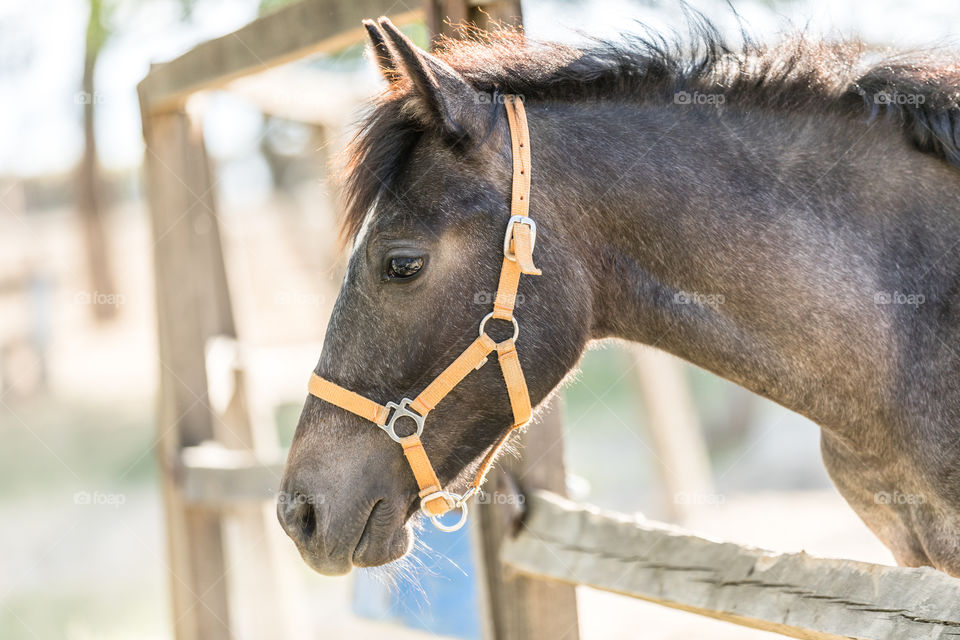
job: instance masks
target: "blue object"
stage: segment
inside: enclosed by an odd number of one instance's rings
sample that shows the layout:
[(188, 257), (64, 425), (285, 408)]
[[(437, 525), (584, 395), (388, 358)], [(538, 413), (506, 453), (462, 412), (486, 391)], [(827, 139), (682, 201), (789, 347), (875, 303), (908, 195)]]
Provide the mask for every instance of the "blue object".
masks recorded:
[(360, 617), (382, 621), (389, 621), (436, 634), (468, 640), (480, 640), (482, 634), (478, 609), (478, 588), (472, 553), (471, 527), (465, 527), (455, 532), (445, 533), (427, 524), (417, 535), (418, 540), (412, 558), (405, 560), (410, 565), (385, 580), (384, 575), (390, 575), (390, 569), (363, 569), (356, 572), (353, 597), (353, 612)]

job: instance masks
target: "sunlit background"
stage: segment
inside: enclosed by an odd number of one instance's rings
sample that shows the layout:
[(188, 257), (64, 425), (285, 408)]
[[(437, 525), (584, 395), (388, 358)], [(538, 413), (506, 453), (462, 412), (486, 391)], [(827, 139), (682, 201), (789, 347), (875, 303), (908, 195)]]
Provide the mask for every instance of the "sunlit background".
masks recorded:
[[(144, 152), (136, 87), (152, 63), (170, 59), (203, 41), (229, 32), (286, 2), (249, 0), (36, 0), (0, 4), (0, 519), (0, 638), (143, 639), (172, 637), (161, 498), (155, 453), (157, 358), (151, 240), (141, 177)], [(378, 90), (381, 80), (359, 45), (338, 53), (288, 65), (207, 96), (204, 136), (216, 167), (215, 190), (239, 334), (258, 365), (248, 373), (254, 415), (275, 423), (282, 444), (288, 445), (343, 270), (335, 243), (336, 187), (330, 168), (368, 97)], [(699, 532), (759, 546), (890, 563), (892, 559), (833, 491), (819, 459), (818, 429), (809, 421), (686, 364), (679, 400), (687, 399), (709, 453), (709, 490), (694, 496), (675, 496), (664, 490), (664, 472), (654, 454), (638, 363), (642, 350), (611, 342), (588, 351), (577, 378), (563, 390), (570, 490), (578, 499), (659, 519), (678, 519)], [(960, 22), (960, 10), (941, 0), (737, 1), (733, 4), (756, 36), (764, 40), (793, 25), (832, 37), (857, 35), (872, 45), (906, 47), (945, 43)], [(637, 20), (659, 29), (684, 29), (682, 10), (672, 1), (529, 0), (523, 3), (525, 29), (533, 38), (569, 41), (638, 30)], [(356, 604), (380, 584), (357, 577), (331, 579), (312, 574), (297, 561), (294, 576), (305, 637), (429, 637)], [(643, 638), (759, 638), (765, 635), (584, 589), (580, 590), (581, 623), (584, 638), (639, 637), (625, 619), (645, 624)], [(93, 214), (83, 208), (83, 159), (95, 139), (99, 206)], [(738, 26), (726, 1), (691, 2), (734, 38)], [(441, 547), (425, 556), (433, 574), (459, 571)], [(94, 136), (84, 135), (83, 103), (94, 104)], [(413, 589), (407, 598), (420, 612), (430, 610), (427, 594)], [(408, 32), (425, 46), (426, 28), (414, 26)]]

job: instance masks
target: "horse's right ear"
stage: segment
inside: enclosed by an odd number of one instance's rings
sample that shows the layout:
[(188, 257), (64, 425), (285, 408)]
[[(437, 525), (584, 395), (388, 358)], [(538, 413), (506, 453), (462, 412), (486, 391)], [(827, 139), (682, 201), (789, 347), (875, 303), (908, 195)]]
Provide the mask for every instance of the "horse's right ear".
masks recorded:
[(391, 52), (384, 37), (383, 33), (374, 21), (369, 19), (364, 19), (363, 24), (367, 31), (378, 67), (381, 73), (388, 83), (392, 84), (398, 77), (396, 65)]
[(470, 85), (464, 77), (442, 60), (419, 48), (385, 17), (381, 17), (377, 23), (391, 54), (390, 59), (397, 73), (411, 80), (414, 96), (419, 99), (413, 103), (416, 115), (427, 125), (438, 126), (447, 136), (458, 141), (469, 139), (481, 140), (487, 130), (490, 120), (489, 108), (482, 106), (491, 102)]

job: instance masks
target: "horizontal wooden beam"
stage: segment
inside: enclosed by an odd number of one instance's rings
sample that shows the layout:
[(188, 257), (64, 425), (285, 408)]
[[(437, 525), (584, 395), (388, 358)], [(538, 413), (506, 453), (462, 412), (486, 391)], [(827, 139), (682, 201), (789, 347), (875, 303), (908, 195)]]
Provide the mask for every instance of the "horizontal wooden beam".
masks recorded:
[(283, 459), (265, 461), (257, 459), (251, 451), (228, 449), (215, 445), (206, 444), (199, 446), (183, 448), (181, 463), (177, 475), (182, 495), (189, 504), (214, 508), (233, 506), (274, 499), (278, 493), (284, 465)]
[(205, 89), (218, 88), (236, 79), (317, 53), (337, 51), (362, 40), (366, 36), (360, 21), (366, 18), (375, 18), (385, 14), (400, 25), (424, 19), (420, 0), (302, 0), (260, 18), (229, 34), (200, 44), (172, 61), (155, 66), (139, 85), (141, 100), (145, 111), (154, 112), (179, 108), (190, 94)]
[(528, 496), (528, 513), (520, 533), (502, 548), (501, 559), (512, 571), (602, 589), (747, 626), (808, 640), (862, 639), (881, 640), (960, 638), (960, 581), (933, 569), (892, 567), (852, 561), (817, 558), (803, 553), (783, 554), (705, 539), (668, 526), (578, 505), (553, 494), (541, 492)]

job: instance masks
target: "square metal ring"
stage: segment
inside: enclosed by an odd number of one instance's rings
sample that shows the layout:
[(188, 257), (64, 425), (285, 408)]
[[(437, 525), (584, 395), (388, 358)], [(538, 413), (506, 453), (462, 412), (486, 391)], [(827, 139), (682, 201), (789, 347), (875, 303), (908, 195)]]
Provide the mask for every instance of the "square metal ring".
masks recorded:
[(534, 220), (528, 216), (520, 215), (514, 215), (509, 219), (505, 234), (503, 246), (503, 251), (505, 258), (512, 261), (516, 261), (516, 257), (514, 253), (510, 251), (510, 242), (513, 238), (513, 232), (515, 224), (525, 224), (531, 228), (531, 251), (535, 246), (536, 242), (537, 230), (536, 224)]
[(398, 418), (403, 417), (408, 417), (414, 420), (416, 427), (416, 436), (419, 437), (422, 433), (424, 426), (425, 417), (408, 408), (413, 400), (404, 397), (399, 404), (392, 402), (388, 402), (385, 406), (389, 409), (393, 410), (388, 421), (381, 427), (394, 441), (401, 443), (404, 438), (397, 435), (395, 428), (395, 423)]

